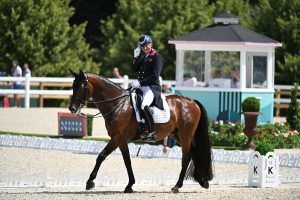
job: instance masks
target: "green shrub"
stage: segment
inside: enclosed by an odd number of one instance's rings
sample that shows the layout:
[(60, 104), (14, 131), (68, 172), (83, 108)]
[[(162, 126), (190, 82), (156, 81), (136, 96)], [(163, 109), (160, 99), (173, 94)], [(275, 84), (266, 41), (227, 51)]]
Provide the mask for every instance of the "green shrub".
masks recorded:
[(297, 100), (298, 86), (298, 84), (295, 84), (295, 88), (292, 89), (291, 94), (291, 101), (287, 110), (287, 114), (286, 118), (287, 122), (293, 130), (298, 130), (296, 131), (300, 132), (300, 104)]
[(255, 150), (259, 152), (261, 155), (265, 155), (269, 152), (274, 152), (274, 146), (272, 144), (265, 140), (261, 140), (263, 141), (260, 141), (257, 145)]
[(243, 100), (242, 104), (242, 108), (243, 112), (259, 112), (260, 106), (260, 101), (254, 97), (247, 97), (247, 98)]
[(278, 149), (289, 148), (287, 149), (296, 148), (300, 148), (300, 135), (298, 134), (291, 135), (286, 133), (271, 134), (267, 133), (260, 133), (254, 137), (254, 143), (257, 144), (264, 140), (274, 145), (275, 148)]
[(217, 132), (221, 134), (234, 135), (235, 135), (239, 134), (243, 132), (243, 125), (240, 123), (230, 123), (232, 122), (222, 124), (218, 122), (216, 123), (217, 122), (213, 123), (210, 126), (211, 131)]
[(217, 132), (211, 132), (211, 141), (213, 146), (225, 146), (238, 147), (242, 147), (247, 141), (247, 137), (244, 135), (234, 135), (220, 134)]
[[(296, 131), (291, 131), (289, 125), (285, 124), (276, 123), (274, 124), (268, 124), (260, 125), (256, 128), (259, 130), (258, 134), (254, 136), (254, 144), (258, 144), (262, 141), (267, 142), (273, 144), (275, 148), (300, 148), (300, 134)], [(242, 124), (238, 123), (234, 124), (229, 122), (230, 123), (222, 123), (215, 121), (216, 122), (210, 123), (209, 130), (211, 138), (212, 144), (215, 146), (221, 146), (242, 147), (247, 141), (247, 137), (241, 133), (244, 127)]]

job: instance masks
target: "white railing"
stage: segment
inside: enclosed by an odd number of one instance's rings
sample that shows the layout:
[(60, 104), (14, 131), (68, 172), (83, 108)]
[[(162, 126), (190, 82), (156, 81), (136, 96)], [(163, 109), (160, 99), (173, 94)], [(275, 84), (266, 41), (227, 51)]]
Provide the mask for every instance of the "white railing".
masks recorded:
[[(41, 89), (39, 90), (31, 89), (30, 87), (31, 83), (69, 83), (71, 84), (75, 78), (48, 77), (0, 77), (0, 82), (23, 82), (21, 83), (25, 85), (24, 89), (0, 89), (0, 95), (16, 94), (20, 94), (25, 95), (24, 100), (25, 98), (25, 108), (29, 108), (30, 106), (30, 95), (65, 95), (69, 96), (72, 95), (72, 89), (68, 90), (45, 90)], [(123, 79), (111, 78), (108, 79), (118, 84), (122, 84), (122, 86), (124, 89), (128, 88), (128, 84), (132, 83), (133, 82), (138, 80), (136, 79), (130, 79), (127, 75), (123, 75)], [(172, 81), (164, 80), (163, 79), (162, 84), (176, 84), (176, 81)]]
[[(17, 94), (24, 95), (25, 101), (25, 108), (30, 108), (30, 95), (49, 95), (56, 96), (63, 95), (68, 96), (72, 95), (72, 89), (66, 90), (57, 90), (31, 89), (30, 86), (33, 83), (67, 83), (71, 84), (73, 82), (74, 78), (50, 77), (0, 77), (0, 82), (21, 82), (25, 86), (24, 89), (0, 89), (0, 95)], [(290, 91), (295, 86), (285, 85), (275, 85), (274, 90), (275, 88), (274, 106), (276, 109), (276, 116), (279, 116), (280, 110), (281, 108), (285, 108), (290, 102)], [(138, 80), (134, 79), (130, 79), (126, 74), (123, 79), (111, 78), (108, 79), (118, 84), (122, 84), (122, 87), (126, 89), (130, 83)], [(162, 80), (162, 84), (165, 85), (169, 84), (176, 85), (176, 80)]]

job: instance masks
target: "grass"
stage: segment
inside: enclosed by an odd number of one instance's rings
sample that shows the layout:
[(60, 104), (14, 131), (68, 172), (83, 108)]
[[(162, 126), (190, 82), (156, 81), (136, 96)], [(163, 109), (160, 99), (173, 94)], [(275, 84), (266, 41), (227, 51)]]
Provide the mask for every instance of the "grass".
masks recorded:
[(4, 135), (2, 134), (17, 135), (30, 136), (41, 137), (45, 137), (56, 138), (60, 136), (51, 134), (46, 134), (30, 133), (20, 133), (14, 132), (0, 131), (0, 134)]
[[(80, 138), (78, 137), (64, 137), (57, 135), (49, 134), (45, 134), (39, 133), (41, 134), (35, 133), (20, 133), (14, 132), (0, 131), (0, 135), (8, 134), (11, 135), (15, 135), (22, 136), (20, 135), (27, 136), (43, 137), (56, 138), (73, 139), (87, 140), (96, 141), (103, 141), (107, 142), (111, 139), (107, 138), (91, 137)], [(213, 149), (217, 149), (234, 150), (241, 150), (241, 147), (229, 146), (212, 146)], [(135, 142), (133, 143), (140, 144), (145, 144), (142, 142)], [(157, 145), (161, 144), (161, 142), (160, 142), (153, 143)]]

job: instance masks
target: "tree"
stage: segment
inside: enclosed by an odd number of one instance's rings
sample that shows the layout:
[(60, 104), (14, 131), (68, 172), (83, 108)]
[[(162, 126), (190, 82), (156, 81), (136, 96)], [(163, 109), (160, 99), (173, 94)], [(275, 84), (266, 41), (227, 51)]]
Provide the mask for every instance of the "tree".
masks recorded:
[(74, 15), (70, 18), (70, 23), (71, 25), (76, 24), (80, 24), (84, 22), (88, 22), (87, 23), (84, 36), (85, 36), (86, 40), (90, 45), (92, 47), (96, 48), (100, 47), (100, 46), (103, 41), (103, 37), (100, 31), (101, 29), (100, 24), (100, 20), (104, 20), (108, 18), (107, 17), (116, 12), (116, 4), (117, 0), (87, 0), (89, 1), (83, 0), (71, 0), (70, 6), (75, 7), (75, 11)]
[(215, 15), (220, 13), (229, 12), (236, 15), (240, 18), (239, 23), (242, 25), (247, 27), (251, 29), (254, 25), (253, 24), (254, 20), (252, 14), (253, 16), (254, 7), (249, 4), (248, 1), (242, 0), (216, 0), (214, 4), (213, 3), (214, 11)]
[(300, 48), (300, 14), (300, 0), (261, 0), (256, 14), (256, 30), (262, 34), (263, 34), (282, 43), (282, 47), (276, 50), (276, 69), (275, 84), (291, 84), (295, 82), (299, 81), (300, 73), (300, 54), (299, 56)]
[(287, 122), (290, 126), (291, 128), (300, 132), (300, 104), (297, 100), (298, 90), (298, 84), (295, 84), (295, 88), (292, 89), (291, 94), (291, 101), (287, 110), (287, 114), (286, 118)]
[(149, 34), (153, 40), (154, 46), (164, 58), (164, 68), (162, 72), (162, 77), (165, 79), (175, 79), (175, 49), (173, 45), (168, 44), (168, 40), (172, 39), (187, 32), (201, 28), (211, 23), (211, 6), (209, 6), (207, 0), (195, 0), (197, 1), (181, 0), (150, 1), (146, 0), (121, 0), (117, 6), (117, 13), (114, 14), (105, 21), (101, 21), (101, 29), (106, 41), (100, 48), (101, 55), (100, 60), (103, 64), (101, 71), (105, 76), (111, 75), (111, 71), (114, 66), (118, 66), (123, 74), (125, 73), (131, 76), (131, 62), (133, 54), (133, 51), (136, 47), (139, 36), (143, 34)]
[(71, 27), (69, 24), (69, 19), (73, 13), (73, 9), (69, 7), (69, 0), (1, 0), (0, 9), (0, 68), (2, 70), (10, 64), (12, 60), (17, 59), (21, 63), (28, 62), (31, 66), (33, 70), (33, 74), (37, 76), (64, 76), (69, 74), (68, 68), (72, 68), (76, 70), (81, 69), (91, 71), (96, 69), (96, 64), (92, 61), (90, 49), (83, 37), (85, 24)]

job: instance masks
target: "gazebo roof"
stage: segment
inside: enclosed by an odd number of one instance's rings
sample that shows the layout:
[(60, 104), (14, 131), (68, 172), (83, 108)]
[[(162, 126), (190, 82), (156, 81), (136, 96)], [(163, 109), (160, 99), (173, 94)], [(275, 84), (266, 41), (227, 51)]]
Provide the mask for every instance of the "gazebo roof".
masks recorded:
[(221, 13), (213, 17), (216, 18), (237, 18), (238, 20), (239, 17), (231, 13)]
[(244, 27), (238, 24), (238, 16), (228, 13), (223, 13), (214, 17), (215, 21), (215, 24), (209, 26), (203, 29), (196, 30), (191, 32), (184, 35), (179, 36), (174, 39), (168, 41), (171, 44), (182, 43), (201, 42), (210, 43), (208, 42), (219, 43), (257, 43), (261, 43), (272, 46), (281, 46), (281, 44), (277, 41), (255, 32)]

